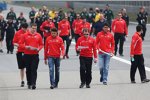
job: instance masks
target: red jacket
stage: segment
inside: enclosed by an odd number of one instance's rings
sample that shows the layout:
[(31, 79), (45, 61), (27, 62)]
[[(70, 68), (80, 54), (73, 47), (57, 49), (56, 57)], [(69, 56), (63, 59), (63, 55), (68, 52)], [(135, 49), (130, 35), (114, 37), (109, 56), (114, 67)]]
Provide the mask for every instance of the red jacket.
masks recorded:
[[(114, 39), (113, 35), (109, 32), (106, 33), (106, 34), (102, 31), (98, 33), (96, 38), (96, 42), (98, 50), (102, 50), (108, 53), (114, 53), (114, 46), (115, 42), (114, 44)], [(101, 52), (100, 52), (98, 53), (103, 53)]]
[(115, 33), (119, 33), (123, 34), (128, 35), (128, 28), (127, 30), (126, 22), (121, 18), (120, 20), (116, 19), (112, 22), (112, 31)]
[(91, 31), (91, 26), (89, 22), (84, 22), (86, 23), (83, 23), (82, 31), (80, 35), (81, 36), (83, 36), (83, 29), (86, 28), (90, 31), (89, 32)]
[[(23, 38), (22, 38), (20, 47), (23, 48), (24, 48), (24, 54), (32, 54), (30, 55), (34, 54), (38, 54), (38, 53), (43, 47), (43, 43), (41, 35), (38, 33), (31, 34), (29, 31), (23, 35)], [(31, 46), (39, 49), (39, 51), (31, 50), (25, 48), (25, 46)]]
[(74, 29), (74, 33), (77, 34), (79, 34), (79, 36), (82, 32), (83, 24), (83, 20), (81, 19), (77, 20), (79, 19), (77, 19), (73, 21), (72, 28)]
[(49, 30), (45, 28), (50, 28), (50, 29), (56, 27), (55, 26), (53, 22), (44, 21), (40, 27), (40, 30), (44, 33), (44, 37), (47, 37), (51, 35), (50, 30), (47, 32), (45, 31), (47, 30)]
[(80, 56), (87, 57), (93, 57), (93, 53), (94, 54), (94, 58), (97, 58), (96, 44), (96, 43), (95, 39), (90, 36), (87, 38), (83, 36), (81, 36), (78, 40), (76, 44), (76, 50), (79, 50), (77, 49), (81, 47), (82, 49), (80, 51)]
[[(21, 29), (17, 31), (14, 36), (13, 40), (13, 44), (16, 43), (19, 45), (21, 44), (21, 39), (22, 39), (25, 32), (25, 31)], [(17, 50), (17, 52), (24, 52), (24, 48), (22, 48), (18, 47)]]
[(130, 55), (141, 55), (142, 53), (142, 39), (140, 35), (136, 32), (132, 37), (132, 39), (130, 49)]
[(58, 25), (58, 30), (60, 31), (59, 36), (68, 36), (70, 33), (70, 25), (69, 21), (65, 21), (63, 20), (59, 22)]
[(45, 61), (48, 57), (58, 57), (58, 58), (62, 55), (63, 57), (64, 53), (64, 44), (62, 38), (58, 36), (55, 38), (54, 38), (51, 36), (49, 36), (46, 40), (45, 49), (44, 54), (45, 56), (44, 57)]

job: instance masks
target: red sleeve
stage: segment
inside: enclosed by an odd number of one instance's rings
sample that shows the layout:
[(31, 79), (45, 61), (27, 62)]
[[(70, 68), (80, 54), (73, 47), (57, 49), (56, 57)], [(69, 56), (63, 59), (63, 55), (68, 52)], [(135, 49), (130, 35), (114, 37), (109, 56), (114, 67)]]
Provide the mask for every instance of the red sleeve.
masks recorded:
[(64, 43), (62, 39), (61, 40), (61, 55), (64, 56), (65, 54)]
[(98, 33), (96, 37), (96, 45), (98, 50), (99, 48), (99, 40), (100, 42), (99, 38), (99, 34), (101, 33)]
[(94, 58), (97, 58), (97, 51), (96, 40), (94, 38), (93, 45)]
[(46, 31), (44, 29), (45, 23), (44, 21), (40, 27), (40, 29), (42, 32)]
[(75, 48), (77, 52), (78, 46), (80, 46), (80, 43), (81, 39), (80, 37), (77, 41)]
[[(113, 35), (112, 34), (111, 45), (111, 50), (114, 55), (114, 53), (115, 43)], [(110, 32), (110, 34), (111, 34), (111, 33)]]
[(113, 33), (115, 32), (114, 27), (116, 20), (113, 20), (111, 28)]
[(52, 22), (52, 27), (50, 28), (55, 28), (55, 24), (53, 23)]
[(48, 45), (48, 38), (47, 38), (45, 43), (44, 54), (44, 60), (47, 60), (48, 56), (47, 57)]
[(39, 52), (43, 47), (43, 43), (41, 35), (39, 35), (39, 48), (38, 46)]
[(13, 40), (13, 44), (16, 43), (18, 43), (18, 32), (16, 32), (16, 34), (14, 36)]
[(134, 52), (135, 46), (138, 40), (137, 41), (137, 37), (133, 36), (132, 39), (130, 47), (130, 55), (134, 55)]
[(61, 27), (61, 23), (59, 21), (58, 25), (58, 29), (60, 32), (61, 28), (60, 25)]
[(19, 43), (19, 45), (20, 43), (19, 48), (24, 49), (25, 49), (25, 41), (26, 33), (24, 34), (23, 35), (20, 40)]

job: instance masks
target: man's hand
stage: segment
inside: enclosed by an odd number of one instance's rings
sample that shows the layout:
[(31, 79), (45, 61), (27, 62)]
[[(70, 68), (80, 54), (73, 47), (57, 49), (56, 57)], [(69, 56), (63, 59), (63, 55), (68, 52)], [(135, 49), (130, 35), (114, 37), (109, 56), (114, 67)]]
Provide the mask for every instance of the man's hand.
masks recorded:
[(70, 41), (72, 38), (71, 34), (69, 37)]
[(94, 63), (97, 63), (98, 59), (96, 58), (94, 58)]
[(115, 55), (112, 53), (109, 55), (112, 57)]
[(20, 44), (14, 43), (14, 46), (18, 47), (19, 45)]
[(60, 58), (61, 61), (63, 59), (63, 55), (61, 55)]
[(47, 60), (44, 61), (45, 65), (49, 64), (47, 62)]

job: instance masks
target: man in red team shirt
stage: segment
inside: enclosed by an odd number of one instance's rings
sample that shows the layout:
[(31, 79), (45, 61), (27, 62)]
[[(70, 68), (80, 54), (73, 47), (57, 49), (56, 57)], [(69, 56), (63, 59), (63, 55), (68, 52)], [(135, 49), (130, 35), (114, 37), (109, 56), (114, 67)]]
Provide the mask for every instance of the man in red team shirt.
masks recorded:
[(31, 89), (36, 89), (36, 82), (37, 76), (37, 72), (39, 61), (39, 53), (38, 55), (39, 51), (43, 48), (43, 45), (42, 38), (40, 34), (36, 32), (37, 26), (36, 24), (32, 24), (31, 27), (31, 29), (23, 35), (23, 37), (21, 41), (21, 48), (24, 48), (24, 57), (26, 69), (26, 74), (28, 87), (29, 89), (33, 88)]
[(118, 14), (118, 19), (117, 17), (114, 21), (113, 19), (112, 26), (112, 28), (111, 28), (114, 34), (115, 44), (115, 56), (117, 54), (118, 44), (119, 42), (119, 52), (120, 56), (124, 56), (123, 53), (123, 47), (125, 39), (125, 35), (127, 38), (128, 34), (128, 31), (127, 26), (125, 20), (122, 19), (122, 15), (120, 11)]
[(58, 23), (58, 32), (59, 36), (64, 40), (62, 41), (66, 41), (66, 45), (65, 54), (63, 58), (65, 59), (66, 56), (67, 60), (69, 58), (68, 54), (70, 43), (72, 37), (71, 32), (70, 24), (68, 20), (68, 16), (66, 14), (64, 18), (64, 19)]
[[(58, 36), (58, 33), (56, 28), (52, 28), (54, 29), (51, 29), (51, 36), (50, 36), (46, 39), (45, 48), (45, 54), (44, 58), (45, 60), (45, 64), (47, 64), (47, 59), (48, 61), (49, 70), (50, 78), (50, 82), (51, 86), (50, 87), (51, 89), (59, 87), (58, 86), (59, 79), (60, 65), (60, 59), (63, 58), (64, 54), (64, 44), (62, 38)], [(55, 72), (55, 74), (53, 73)], [(55, 67), (54, 66), (55, 64)], [(54, 70), (55, 68), (55, 71)]]
[[(78, 17), (73, 21), (72, 27), (74, 31), (75, 38), (75, 42), (77, 42), (78, 38), (79, 38), (81, 33), (82, 33), (83, 23), (83, 19), (82, 21), (81, 17), (79, 13), (75, 15)], [(78, 57), (79, 54), (79, 51), (76, 51)]]
[(92, 79), (91, 70), (92, 70), (92, 66), (93, 54), (94, 56), (94, 60), (95, 64), (97, 62), (97, 58), (96, 45), (95, 39), (88, 35), (90, 35), (89, 29), (85, 28), (84, 30), (83, 28), (83, 36), (80, 37), (77, 42), (76, 46), (76, 50), (79, 51), (80, 51), (80, 58), (79, 56), (80, 62), (80, 72), (81, 86), (80, 84), (79, 88), (83, 88), (86, 83), (86, 88), (90, 88), (90, 84)]
[(55, 23), (54, 25), (52, 18), (50, 17), (45, 21), (44, 21), (40, 27), (40, 30), (43, 32), (44, 36), (44, 43), (45, 45), (46, 38), (51, 35), (51, 29), (55, 27)]
[(107, 79), (108, 75), (109, 67), (110, 58), (113, 56), (114, 52), (114, 43), (115, 45), (114, 40), (114, 38), (112, 34), (110, 33), (109, 28), (109, 24), (107, 23), (105, 23), (103, 27), (103, 31), (102, 31), (97, 34), (96, 41), (97, 46), (99, 54), (99, 63), (101, 78), (100, 77), (100, 82), (103, 82), (104, 85), (107, 85)]
[(139, 24), (136, 28), (137, 33), (136, 31), (135, 33), (132, 37), (131, 45), (130, 49), (131, 63), (130, 75), (131, 83), (136, 83), (135, 80), (135, 76), (136, 70), (138, 67), (140, 75), (141, 79), (141, 82), (144, 83), (149, 82), (150, 80), (146, 78), (146, 74), (144, 62), (144, 58), (142, 52), (142, 26), (140, 25)]
[(20, 48), (19, 46), (22, 36), (23, 38), (24, 33), (26, 33), (28, 26), (28, 24), (26, 23), (22, 23), (21, 26), (22, 28), (18, 31), (16, 32), (14, 36), (13, 41), (14, 46), (18, 47), (17, 48), (17, 49), (16, 58), (17, 56), (18, 69), (20, 69), (21, 84), (21, 87), (24, 87), (24, 83), (25, 85), (24, 81), (24, 77), (25, 69), (24, 71), (25, 67), (24, 58), (23, 59), (24, 55), (24, 49)]
[[(82, 30), (86, 28), (90, 31), (88, 32), (91, 32), (91, 24), (88, 22), (87, 21), (86, 17), (83, 17), (83, 23), (82, 21), (83, 26), (82, 24)], [(80, 36), (83, 36), (83, 30), (80, 34)]]

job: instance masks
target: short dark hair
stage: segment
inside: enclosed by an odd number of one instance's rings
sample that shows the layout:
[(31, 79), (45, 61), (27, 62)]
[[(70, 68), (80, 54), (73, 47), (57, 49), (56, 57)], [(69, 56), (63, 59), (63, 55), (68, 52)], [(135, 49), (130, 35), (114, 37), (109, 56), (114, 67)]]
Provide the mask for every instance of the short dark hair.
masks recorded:
[(37, 24), (36, 23), (32, 23), (31, 26), (32, 27), (33, 26), (37, 26)]
[(52, 28), (51, 31), (53, 32), (57, 32), (57, 28)]
[(136, 27), (136, 31), (139, 32), (142, 30), (142, 26), (141, 25), (137, 25)]
[(107, 26), (110, 27), (108, 23), (104, 23), (103, 27)]
[(26, 23), (22, 23), (21, 26), (23, 28), (28, 28), (28, 24)]

